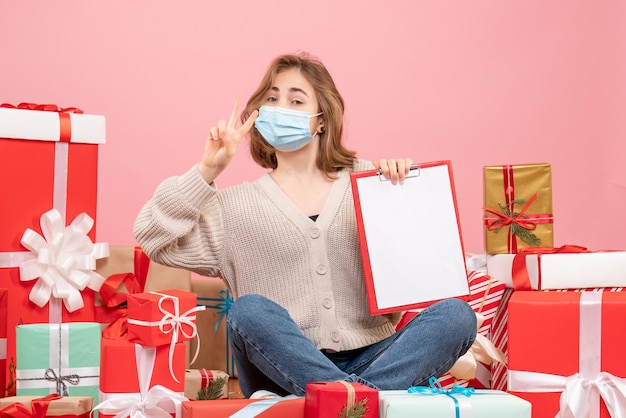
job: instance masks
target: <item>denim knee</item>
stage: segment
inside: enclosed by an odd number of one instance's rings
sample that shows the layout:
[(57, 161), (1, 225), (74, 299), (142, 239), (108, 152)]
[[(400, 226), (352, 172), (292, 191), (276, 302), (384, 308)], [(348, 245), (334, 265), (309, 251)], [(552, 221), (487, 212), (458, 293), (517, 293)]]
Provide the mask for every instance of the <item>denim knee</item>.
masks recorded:
[(249, 294), (240, 297), (234, 301), (229, 308), (226, 316), (227, 324), (242, 323), (248, 322), (249, 318), (258, 315), (258, 309), (259, 305), (263, 304), (263, 300), (267, 298), (257, 294)]
[(273, 301), (259, 294), (248, 294), (238, 298), (233, 302), (228, 311), (227, 317), (227, 324), (230, 328), (247, 329), (253, 328), (260, 329), (267, 328), (272, 330), (275, 326), (276, 317), (281, 317), (288, 314), (286, 310)]
[(446, 312), (446, 318), (447, 326), (456, 330), (460, 335), (474, 338), (477, 330), (477, 321), (476, 314), (468, 303), (460, 299), (453, 298), (441, 301), (438, 305), (440, 309)]

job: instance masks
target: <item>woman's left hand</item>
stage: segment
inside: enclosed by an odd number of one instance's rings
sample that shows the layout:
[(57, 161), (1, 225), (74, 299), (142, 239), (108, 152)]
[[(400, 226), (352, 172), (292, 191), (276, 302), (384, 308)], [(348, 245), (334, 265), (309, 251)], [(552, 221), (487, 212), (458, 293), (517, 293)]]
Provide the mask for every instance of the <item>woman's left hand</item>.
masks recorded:
[(373, 163), (375, 167), (381, 171), (385, 178), (389, 179), (394, 185), (398, 183), (403, 184), (405, 177), (409, 173), (411, 165), (413, 164), (413, 160), (409, 158), (404, 158), (402, 159), (382, 159), (379, 161), (374, 161)]

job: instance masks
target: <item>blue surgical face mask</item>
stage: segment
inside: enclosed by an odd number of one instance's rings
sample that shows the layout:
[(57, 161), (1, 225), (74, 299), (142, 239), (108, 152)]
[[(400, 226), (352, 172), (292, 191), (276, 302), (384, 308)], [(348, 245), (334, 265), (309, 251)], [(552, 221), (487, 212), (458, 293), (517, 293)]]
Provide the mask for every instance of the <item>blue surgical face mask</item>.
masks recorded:
[(310, 128), (310, 118), (322, 114), (321, 112), (313, 115), (307, 112), (288, 109), (276, 106), (262, 106), (259, 110), (259, 115), (255, 121), (255, 126), (262, 136), (271, 146), (280, 151), (293, 151), (301, 148), (313, 140), (317, 132), (311, 135)]

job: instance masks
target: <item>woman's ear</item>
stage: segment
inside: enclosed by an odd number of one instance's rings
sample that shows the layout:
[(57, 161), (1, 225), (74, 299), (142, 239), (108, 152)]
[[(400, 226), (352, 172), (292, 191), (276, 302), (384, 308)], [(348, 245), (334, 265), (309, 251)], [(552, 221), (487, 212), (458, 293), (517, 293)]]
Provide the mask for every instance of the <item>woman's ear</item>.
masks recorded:
[(321, 134), (325, 132), (325, 124), (323, 120), (320, 120), (317, 128), (317, 132)]

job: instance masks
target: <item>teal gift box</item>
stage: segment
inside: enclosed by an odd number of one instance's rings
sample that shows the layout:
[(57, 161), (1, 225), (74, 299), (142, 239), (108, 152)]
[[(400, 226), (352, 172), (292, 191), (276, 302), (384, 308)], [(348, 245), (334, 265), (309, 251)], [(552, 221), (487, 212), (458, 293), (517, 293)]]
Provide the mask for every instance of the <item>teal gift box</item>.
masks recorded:
[(92, 396), (94, 400), (98, 400), (99, 390), (100, 358), (101, 324), (93, 322), (76, 322), (57, 324), (32, 324), (20, 325), (16, 327), (16, 395), (21, 396), (44, 396), (54, 392), (64, 396)]
[(406, 390), (391, 390), (379, 392), (379, 418), (413, 418), (417, 417), (440, 418), (463, 418), (467, 417), (476, 418), (531, 418), (531, 406), (530, 402), (505, 392), (496, 390), (463, 388), (465, 392), (454, 393), (449, 390), (436, 391), (428, 391), (421, 393), (410, 393)]

